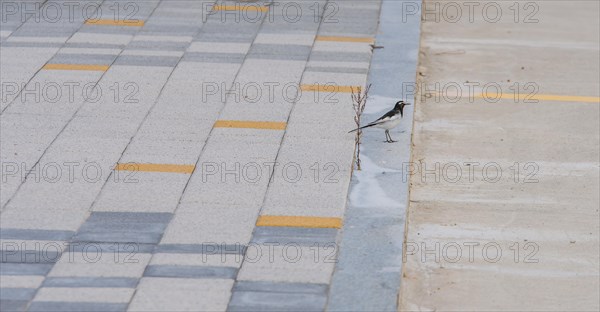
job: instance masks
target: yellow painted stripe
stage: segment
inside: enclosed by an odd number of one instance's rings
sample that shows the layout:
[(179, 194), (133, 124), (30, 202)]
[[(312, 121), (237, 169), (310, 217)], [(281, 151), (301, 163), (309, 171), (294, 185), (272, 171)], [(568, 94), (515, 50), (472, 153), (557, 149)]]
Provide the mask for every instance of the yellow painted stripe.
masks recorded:
[(132, 171), (155, 172), (183, 173), (192, 173), (195, 167), (194, 165), (188, 165), (166, 164), (149, 164), (127, 163), (122, 164), (117, 164), (114, 170), (123, 171)]
[(301, 85), (301, 90), (304, 91), (313, 91), (318, 92), (316, 91), (327, 92), (334, 92), (351, 93), (354, 88), (355, 93), (360, 87), (358, 86), (348, 86), (328, 85), (324, 85), (318, 84), (316, 85)]
[(374, 43), (374, 39), (373, 38), (363, 37), (351, 37), (331, 36), (317, 36), (315, 41), (324, 41), (345, 42), (357, 42), (373, 44)]
[(264, 12), (268, 11), (269, 8), (265, 6), (243, 5), (215, 5), (214, 7), (213, 5), (213, 10), (218, 11), (257, 11)]
[(89, 19), (91, 20), (86, 20), (85, 24), (92, 25), (97, 25), (118, 26), (138, 26), (136, 27), (144, 26), (144, 21), (140, 20), (125, 20), (103, 19)]
[(326, 217), (312, 217), (290, 216), (260, 216), (256, 222), (256, 226), (290, 227), (320, 228), (341, 228), (342, 224), (342, 219), (338, 218)]
[(227, 120), (217, 120), (214, 125), (215, 128), (247, 128), (258, 129), (281, 130), (286, 130), (286, 122), (275, 122), (253, 121), (249, 121)]
[[(527, 100), (552, 101), (577, 102), (600, 103), (600, 97), (578, 96), (559, 95), (539, 94), (532, 95), (526, 94), (518, 94), (516, 98), (519, 99), (519, 102)], [(516, 95), (511, 93), (507, 94), (501, 94), (489, 93), (485, 94), (481, 93), (482, 94), (475, 94), (475, 97), (479, 98), (494, 99), (498, 98), (503, 99), (514, 100)]]
[(48, 70), (77, 70), (98, 71), (106, 71), (109, 69), (109, 65), (95, 65), (75, 64), (46, 64), (43, 68), (43, 69)]

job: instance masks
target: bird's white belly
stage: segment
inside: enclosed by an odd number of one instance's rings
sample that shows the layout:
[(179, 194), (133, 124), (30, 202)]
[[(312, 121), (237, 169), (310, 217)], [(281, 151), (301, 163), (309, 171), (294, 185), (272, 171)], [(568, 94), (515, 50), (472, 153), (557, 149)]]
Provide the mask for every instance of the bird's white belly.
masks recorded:
[(401, 119), (399, 116), (392, 119), (386, 120), (386, 121), (376, 125), (376, 127), (386, 129), (388, 130), (394, 128), (400, 124), (401, 120)]

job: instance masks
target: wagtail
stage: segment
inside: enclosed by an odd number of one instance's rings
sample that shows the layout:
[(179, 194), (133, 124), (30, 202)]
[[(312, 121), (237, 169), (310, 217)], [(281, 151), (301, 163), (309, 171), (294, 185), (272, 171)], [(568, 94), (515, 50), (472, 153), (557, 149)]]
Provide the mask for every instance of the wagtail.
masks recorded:
[(396, 141), (392, 140), (390, 135), (389, 130), (397, 126), (400, 122), (403, 115), (404, 106), (411, 104), (403, 101), (399, 101), (395, 104), (394, 108), (376, 120), (366, 125), (353, 130), (349, 131), (349, 133), (365, 128), (374, 126), (376, 127), (385, 129), (386, 141), (384, 142), (391, 143)]

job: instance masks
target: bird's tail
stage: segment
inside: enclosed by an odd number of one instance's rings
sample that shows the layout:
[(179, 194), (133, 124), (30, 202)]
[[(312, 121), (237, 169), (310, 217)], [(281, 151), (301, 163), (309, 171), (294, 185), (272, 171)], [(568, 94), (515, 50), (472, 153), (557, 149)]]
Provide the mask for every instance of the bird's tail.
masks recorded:
[(359, 130), (362, 129), (373, 126), (377, 125), (377, 123), (373, 123), (366, 125), (350, 131), (347, 133), (351, 133)]

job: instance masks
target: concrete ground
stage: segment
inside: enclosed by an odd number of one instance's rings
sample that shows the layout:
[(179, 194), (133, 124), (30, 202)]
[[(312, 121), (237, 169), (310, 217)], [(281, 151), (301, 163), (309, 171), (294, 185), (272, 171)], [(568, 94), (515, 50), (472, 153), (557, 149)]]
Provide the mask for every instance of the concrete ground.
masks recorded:
[[(493, 2), (486, 16), (482, 14), (483, 5), (475, 7), (470, 22), (467, 3), (454, 3), (462, 8), (462, 18), (450, 7), (440, 7), (436, 16), (435, 1), (424, 1), (431, 6), (423, 20), (419, 75), (420, 84), (414, 124), (411, 188), (406, 237), (405, 261), (401, 283), (400, 310), (413, 311), (596, 311), (600, 310), (599, 259), (599, 194), (600, 76), (599, 3), (595, 1), (498, 2), (503, 13), (497, 19)], [(481, 95), (483, 87), (487, 84), (487, 95)], [(469, 99), (469, 85), (473, 88)]]

